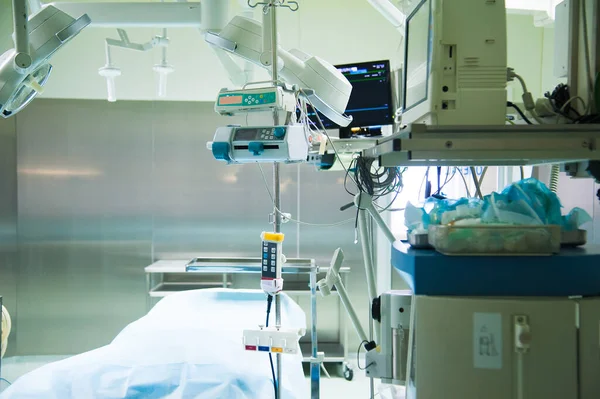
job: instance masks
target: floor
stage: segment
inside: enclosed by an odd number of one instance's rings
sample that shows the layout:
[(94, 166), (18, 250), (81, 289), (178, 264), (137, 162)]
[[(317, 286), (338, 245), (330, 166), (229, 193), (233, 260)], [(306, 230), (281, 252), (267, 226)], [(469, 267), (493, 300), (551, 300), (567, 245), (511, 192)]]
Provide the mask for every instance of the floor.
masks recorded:
[[(320, 394), (321, 398), (369, 399), (370, 395), (370, 383), (361, 370), (354, 369), (354, 377), (352, 381), (347, 381), (343, 378), (336, 376), (329, 378), (322, 374)], [(21, 376), (39, 367), (51, 362), (60, 360), (66, 357), (50, 356), (25, 356), (23, 357), (13, 357), (2, 359), (2, 378), (12, 382)], [(379, 393), (379, 383), (376, 381), (375, 386), (376, 399), (397, 399), (384, 393)], [(6, 382), (0, 380), (0, 392), (7, 387)], [(332, 367), (327, 367), (332, 371)], [(309, 384), (308, 378), (306, 383)]]

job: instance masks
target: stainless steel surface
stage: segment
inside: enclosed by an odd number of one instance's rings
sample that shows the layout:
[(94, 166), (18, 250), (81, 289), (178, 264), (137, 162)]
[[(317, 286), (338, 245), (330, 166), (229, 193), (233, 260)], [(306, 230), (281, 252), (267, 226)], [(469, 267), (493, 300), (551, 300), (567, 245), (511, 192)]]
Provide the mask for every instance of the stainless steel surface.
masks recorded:
[[(155, 262), (144, 269), (146, 273), (177, 273), (188, 274), (191, 272), (186, 272), (187, 265), (195, 265), (201, 268), (206, 267), (212, 273), (229, 273), (230, 270), (236, 274), (255, 273), (259, 273), (262, 271), (254, 264), (261, 258), (224, 258), (208, 257), (206, 258), (196, 258), (191, 261), (183, 260), (162, 260)], [(310, 274), (312, 270), (312, 266), (317, 264), (315, 259), (306, 259), (288, 258), (284, 268), (285, 271), (291, 274)], [(330, 267), (320, 267), (317, 265), (317, 274), (326, 274)], [(341, 275), (347, 274), (351, 271), (350, 267), (344, 266), (338, 270)]]
[(600, 125), (542, 125), (486, 126), (440, 126), (410, 125), (402, 133), (380, 140), (378, 145), (362, 151), (363, 155), (370, 158), (378, 158), (382, 166), (416, 166), (443, 165), (468, 166), (473, 164), (482, 165), (510, 165), (556, 163), (563, 161), (594, 160), (600, 159)]
[(171, 294), (184, 291), (200, 289), (215, 288), (226, 288), (231, 286), (231, 282), (224, 285), (222, 282), (208, 283), (210, 282), (186, 283), (171, 283), (167, 282), (165, 283), (161, 283), (157, 285), (148, 292), (151, 297), (164, 297)]
[(16, 334), (18, 327), (16, 321), (17, 309), (18, 265), (17, 240), (17, 187), (16, 134), (16, 119), (0, 119), (0, 294), (3, 298), (4, 305), (13, 317), (12, 331), (8, 342), (7, 357), (14, 355), (16, 347)]
[[(581, 333), (576, 327), (576, 303), (568, 298), (498, 298), (484, 298), (417, 296), (413, 301), (412, 311), (418, 317), (411, 317), (410, 338), (411, 357), (406, 363), (415, 370), (406, 372), (415, 385), (415, 397), (454, 399), (476, 398), (497, 399), (516, 398), (516, 381), (519, 371), (515, 343), (515, 330), (509, 321), (515, 315), (527, 315), (531, 329), (531, 350), (523, 356), (523, 398), (537, 398), (552, 399), (577, 398), (578, 387), (579, 361), (583, 360), (578, 352), (577, 336)], [(583, 343), (586, 352), (592, 353), (595, 378), (597, 382), (598, 312), (591, 316), (594, 337)], [(480, 337), (492, 337), (497, 356), (486, 356), (485, 339), (482, 351), (476, 350)], [(484, 324), (476, 319), (488, 316), (499, 318), (498, 324)], [(440, 352), (454, 360), (450, 362), (440, 362)], [(468, 381), (477, 381), (477, 383), (464, 383)], [(598, 303), (591, 304), (597, 308)]]
[[(215, 114), (212, 103), (140, 102), (71, 101), (39, 99), (14, 119), (0, 122), (0, 171), (2, 223), (3, 247), (16, 249), (16, 168), (5, 171), (1, 165), (10, 164), (10, 148), (15, 146), (14, 122), (19, 125), (19, 233), (22, 243), (19, 255), (2, 252), (0, 288), (12, 315), (16, 315), (8, 354), (69, 354), (98, 347), (108, 342), (126, 325), (145, 313), (147, 296), (144, 268), (156, 259), (177, 260), (198, 257), (254, 257), (261, 232), (269, 229), (269, 215), (272, 206), (258, 167), (254, 165), (225, 166), (204, 155), (204, 149), (217, 127), (231, 123), (244, 123), (243, 119), (221, 117)], [(346, 256), (345, 265), (351, 268), (346, 285), (365, 328), (368, 312), (368, 304), (360, 247), (354, 244), (353, 223), (329, 227), (316, 226), (353, 218), (352, 212), (340, 212), (339, 207), (350, 200), (343, 188), (343, 172), (322, 173), (307, 165), (281, 165), (281, 209), (310, 224), (283, 223), (282, 230), (286, 235), (284, 250), (286, 254), (316, 259), (318, 264), (328, 264), (334, 249), (342, 246)], [(337, 298), (318, 298), (319, 318), (318, 332), (320, 344), (341, 342), (344, 334), (338, 330), (346, 318)], [(232, 286), (239, 288), (257, 288), (260, 277), (256, 274), (231, 275)], [(306, 313), (310, 314), (310, 297), (293, 295)], [(286, 286), (294, 287), (301, 277), (286, 273)], [(355, 348), (359, 342), (352, 332), (348, 347)], [(19, 292), (15, 274), (5, 274), (6, 269), (19, 272)]]
[[(339, 363), (343, 362), (347, 360), (344, 355), (344, 348), (341, 344), (337, 343), (319, 343), (319, 350), (325, 354), (323, 363)], [(308, 362), (311, 360), (311, 342), (301, 342), (300, 347), (303, 354), (303, 361)]]
[[(195, 258), (186, 265), (186, 271), (192, 273), (238, 273), (261, 273), (261, 258)], [(282, 273), (299, 274), (311, 274), (313, 267), (317, 265), (313, 259), (296, 259), (292, 258), (287, 260), (282, 269)], [(318, 267), (318, 272), (322, 272)]]
[(406, 367), (408, 348), (408, 343), (409, 329), (392, 329), (393, 333), (392, 354), (392, 378), (397, 381), (406, 381)]
[(429, 234), (425, 233), (418, 234), (412, 233), (407, 234), (407, 235), (409, 243), (410, 244), (412, 248), (419, 249), (430, 249), (432, 248), (428, 240), (428, 235)]
[(348, 153), (355, 153), (372, 147), (377, 144), (377, 139), (371, 138), (349, 139), (339, 139), (332, 137), (331, 140), (327, 140), (326, 147), (327, 151), (337, 152), (341, 154)]
[(41, 100), (32, 104), (17, 117), (18, 145), (19, 252), (20, 256), (17, 325), (17, 352), (22, 355), (74, 354), (108, 344), (124, 326), (145, 314), (146, 304), (143, 267), (151, 262), (153, 209), (153, 120), (159, 117), (151, 102), (123, 102), (117, 107), (103, 101), (79, 101)]

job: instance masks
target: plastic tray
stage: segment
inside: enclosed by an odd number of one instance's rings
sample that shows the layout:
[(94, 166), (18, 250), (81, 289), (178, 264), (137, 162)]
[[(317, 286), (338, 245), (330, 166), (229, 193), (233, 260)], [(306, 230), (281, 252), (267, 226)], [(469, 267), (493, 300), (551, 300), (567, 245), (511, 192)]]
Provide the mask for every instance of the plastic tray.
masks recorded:
[(429, 242), (438, 252), (447, 255), (551, 255), (560, 252), (561, 242), (561, 228), (557, 225), (531, 226), (488, 226), (484, 225), (472, 226), (430, 226), (428, 236)]

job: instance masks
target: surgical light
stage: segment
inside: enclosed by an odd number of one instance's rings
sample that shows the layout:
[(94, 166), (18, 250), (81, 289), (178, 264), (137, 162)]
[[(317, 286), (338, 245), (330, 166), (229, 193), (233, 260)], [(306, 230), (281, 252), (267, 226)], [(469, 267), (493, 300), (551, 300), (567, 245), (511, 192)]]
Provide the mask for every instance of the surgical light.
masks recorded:
[(7, 118), (17, 113), (30, 103), (37, 95), (42, 92), (52, 70), (49, 60), (53, 54), (67, 42), (74, 37), (91, 22), (86, 14), (76, 19), (52, 6), (46, 6), (39, 12), (27, 19), (25, 2), (21, 0), (13, 0), (13, 14), (15, 26), (15, 48), (11, 49), (0, 55), (0, 114), (3, 118)]

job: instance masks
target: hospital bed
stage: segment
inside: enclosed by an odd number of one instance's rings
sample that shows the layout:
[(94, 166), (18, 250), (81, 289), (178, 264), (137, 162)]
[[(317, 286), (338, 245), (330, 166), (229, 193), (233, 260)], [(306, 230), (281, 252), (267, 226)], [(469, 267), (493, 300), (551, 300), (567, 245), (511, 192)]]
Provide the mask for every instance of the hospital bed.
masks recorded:
[[(103, 398), (189, 398), (266, 399), (274, 396), (269, 358), (265, 353), (244, 351), (242, 344), (243, 330), (264, 323), (266, 315), (266, 301), (264, 292), (249, 290), (231, 290), (219, 288), (181, 292), (164, 298), (145, 316), (127, 326), (109, 345), (44, 366), (21, 377), (0, 395), (0, 399), (25, 398), (62, 399)], [(283, 356), (282, 399), (308, 398), (308, 386), (302, 368), (302, 354)], [(286, 295), (282, 294), (282, 324), (294, 328), (306, 328), (305, 315), (299, 306)]]

